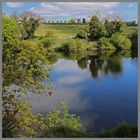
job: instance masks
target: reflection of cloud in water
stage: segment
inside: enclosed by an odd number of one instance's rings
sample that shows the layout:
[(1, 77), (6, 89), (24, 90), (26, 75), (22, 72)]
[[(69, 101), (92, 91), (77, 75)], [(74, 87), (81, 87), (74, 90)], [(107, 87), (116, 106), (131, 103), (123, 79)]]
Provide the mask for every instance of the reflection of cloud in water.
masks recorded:
[(52, 65), (55, 73), (56, 72), (61, 72), (59, 73), (64, 72), (75, 72), (73, 73), (85, 72), (85, 74), (87, 74), (87, 70), (83, 70), (79, 69), (78, 64), (77, 66), (77, 61), (67, 60), (59, 59), (61, 60), (57, 60), (59, 61), (53, 65)]
[(83, 110), (87, 109), (86, 108), (86, 106), (88, 102), (87, 100), (81, 98), (80, 94), (82, 89), (83, 88), (79, 87), (73, 89), (70, 87), (71, 88), (67, 87), (60, 86), (62, 87), (55, 86), (54, 88), (56, 89), (55, 94), (54, 94), (51, 96), (46, 96), (48, 97), (41, 95), (43, 96), (39, 95), (40, 96), (34, 95), (30, 95), (30, 97), (32, 104), (33, 108), (33, 112), (38, 113), (36, 112), (41, 112), (45, 113), (49, 111), (50, 109), (55, 108), (59, 108), (59, 104), (61, 100), (62, 100), (69, 105), (70, 109), (75, 112)]
[(86, 77), (84, 76), (82, 77), (78, 75), (74, 75), (76, 76), (66, 76), (62, 78), (60, 78), (57, 80), (57, 84), (61, 85), (65, 85), (78, 84), (76, 83), (80, 82), (84, 81)]
[[(80, 69), (74, 61), (68, 61), (60, 60), (55, 64), (53, 66), (52, 77), (54, 72), (56, 74), (58, 74), (58, 77), (55, 78), (57, 79), (53, 81), (54, 93), (52, 96), (48, 96), (48, 97), (41, 96), (37, 97), (38, 96), (31, 95), (31, 99), (33, 107), (33, 112), (37, 113), (39, 112), (46, 113), (52, 109), (53, 108), (60, 108), (60, 104), (58, 103), (63, 100), (69, 106), (70, 110), (71, 111), (79, 115), (80, 115), (82, 121), (81, 122), (84, 127), (85, 128), (89, 127), (91, 123), (91, 121), (93, 126), (94, 122), (98, 117), (94, 112), (90, 112), (87, 111), (89, 107), (89, 98), (85, 98), (80, 95), (85, 91), (86, 91), (85, 86), (83, 86), (82, 81), (84, 81), (90, 78), (90, 73), (87, 73), (87, 68), (86, 70)], [(92, 113), (92, 116), (90, 117), (88, 116)], [(66, 73), (64, 72), (68, 73), (63, 75), (62, 73)], [(93, 110), (94, 106), (92, 106), (92, 108)], [(65, 65), (63, 64), (66, 63)]]
[[(91, 77), (90, 73), (89, 68), (84, 69), (80, 69), (75, 61), (69, 60), (70, 61), (60, 59), (53, 65), (52, 74), (52, 82), (54, 89), (54, 94), (51, 96), (39, 96), (31, 95), (30, 98), (32, 102), (33, 108), (33, 112), (37, 113), (39, 112), (46, 113), (53, 108), (60, 108), (59, 104), (61, 100), (62, 100), (69, 105), (71, 111), (79, 115), (82, 121), (83, 126), (88, 130), (97, 130), (110, 127), (114, 127), (118, 122), (122, 122), (120, 116), (127, 122), (135, 122), (134, 115), (133, 111), (129, 111), (125, 106), (129, 103), (126, 98), (130, 98), (135, 99), (131, 97), (128, 97), (126, 93), (130, 93), (127, 87), (123, 86), (123, 88), (117, 88), (122, 86), (123, 82), (129, 85), (129, 80), (125, 80), (126, 76), (134, 80), (133, 78), (136, 70), (131, 68), (130, 64), (128, 64), (132, 62), (128, 62), (123, 61), (123, 66), (125, 65), (125, 70), (123, 67), (123, 71), (120, 77), (114, 79), (110, 73), (112, 72), (108, 71), (108, 74), (105, 76), (102, 75), (102, 72), (99, 67), (98, 71), (101, 76), (99, 81), (93, 77)], [(129, 77), (130, 71), (133, 73), (132, 78)], [(135, 108), (135, 103), (132, 103), (132, 108)], [(124, 108), (128, 112), (124, 113)], [(131, 112), (132, 116), (128, 114)], [(122, 97), (125, 97), (125, 101), (124, 100)], [(118, 83), (118, 85), (115, 84)], [(123, 109), (122, 107), (123, 104)]]

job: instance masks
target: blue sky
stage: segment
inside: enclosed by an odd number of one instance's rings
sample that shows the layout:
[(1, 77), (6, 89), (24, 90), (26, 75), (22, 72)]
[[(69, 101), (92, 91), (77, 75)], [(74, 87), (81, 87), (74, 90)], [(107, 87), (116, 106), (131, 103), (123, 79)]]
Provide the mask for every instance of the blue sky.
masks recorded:
[(71, 18), (83, 18), (83, 17), (88, 19), (92, 15), (96, 12), (99, 11), (101, 15), (101, 17), (107, 16), (118, 15), (126, 20), (137, 20), (138, 16), (138, 4), (135, 2), (92, 2), (91, 3), (87, 2), (7, 2), (3, 3), (3, 13), (10, 15), (12, 12), (21, 13), (25, 11), (31, 11), (43, 17), (47, 20), (67, 20)]

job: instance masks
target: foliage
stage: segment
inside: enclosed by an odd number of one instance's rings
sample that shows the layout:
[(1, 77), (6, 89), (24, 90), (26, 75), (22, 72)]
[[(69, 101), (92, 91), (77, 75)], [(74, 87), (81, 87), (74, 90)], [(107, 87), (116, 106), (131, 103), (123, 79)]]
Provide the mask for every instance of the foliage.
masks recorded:
[(30, 41), (22, 41), (14, 40), (9, 42), (3, 46), (3, 86), (8, 86), (12, 84), (18, 85), (31, 89), (31, 87), (36, 89), (36, 90), (44, 87), (42, 80), (48, 78), (49, 76), (49, 71), (47, 65), (48, 64), (47, 53), (44, 47), (42, 46), (36, 45), (34, 42)]
[(7, 91), (7, 94), (5, 89), (3, 89), (2, 96), (3, 104), (2, 108), (3, 106), (2, 111), (2, 136), (5, 137), (13, 137), (17, 135), (18, 133), (18, 122), (16, 118), (16, 112), (17, 114), (16, 105), (17, 104), (16, 99), (13, 93), (10, 92), (10, 95)]
[(104, 36), (105, 32), (104, 26), (101, 22), (97, 16), (93, 16), (90, 21), (89, 24), (89, 31), (90, 35), (89, 33), (89, 38), (92, 40), (97, 40), (101, 37)]
[(19, 38), (20, 34), (19, 26), (17, 24), (15, 20), (9, 17), (7, 17), (3, 15), (2, 18), (2, 42), (4, 43), (8, 41), (11, 41), (13, 39)]
[(40, 23), (40, 19), (33, 14), (34, 13), (28, 12), (24, 12), (24, 13), (20, 15), (20, 20), (19, 21), (21, 28), (22, 37), (24, 40), (28, 39), (33, 38), (35, 30), (36, 30)]
[(131, 49), (132, 44), (130, 40), (131, 39), (129, 39), (122, 35), (117, 34), (113, 34), (111, 38), (111, 43), (118, 49)]
[(122, 33), (124, 31), (125, 27), (125, 23), (124, 22), (120, 20), (118, 21), (119, 20), (110, 21), (110, 22), (106, 19), (104, 24), (106, 32), (106, 36), (110, 37), (113, 35), (111, 34), (118, 33)]
[(84, 26), (80, 28), (79, 29), (77, 33), (76, 38), (87, 39), (88, 39), (89, 31), (87, 26)]
[[(2, 96), (6, 99), (3, 106), (4, 107), (3, 110), (4, 114), (3, 115), (3, 137), (16, 137), (14, 138), (21, 137), (41, 137), (45, 135), (50, 135), (50, 130), (57, 127), (65, 127), (70, 128), (74, 131), (80, 130), (81, 128), (79, 117), (74, 114), (69, 113), (69, 110), (67, 106), (62, 101), (61, 104), (62, 110), (58, 111), (59, 110), (54, 110), (50, 112), (44, 116), (42, 114), (34, 115), (31, 110), (32, 110), (32, 108), (28, 101), (26, 101), (16, 100), (15, 96), (13, 94), (12, 97), (15, 99), (13, 100), (12, 100), (11, 95), (9, 96)], [(10, 109), (12, 108), (8, 108), (9, 105), (13, 105), (10, 107), (13, 107), (13, 110)], [(6, 120), (10, 119), (10, 121), (9, 122)], [(13, 101), (15, 102), (10, 102)], [(5, 106), (8, 105), (7, 107)]]
[(132, 49), (137, 50), (138, 48), (138, 31), (133, 33), (130, 35), (129, 36), (130, 41), (131, 39), (132, 45)]
[(44, 117), (44, 121), (42, 121), (46, 123), (44, 123), (45, 127), (44, 125), (45, 130), (44, 133), (45, 134), (49, 135), (48, 131), (49, 131), (54, 128), (58, 128), (59, 126), (59, 128), (64, 127), (69, 128), (73, 130), (79, 130), (81, 129), (80, 118), (74, 114), (70, 114), (69, 111), (69, 109), (64, 102), (61, 102), (62, 110), (60, 111), (53, 109), (55, 110), (53, 110)]
[(52, 130), (51, 128), (49, 132), (47, 136), (47, 134), (42, 136), (43, 137), (60, 138), (64, 138), (64, 137), (68, 138), (72, 137), (70, 138), (77, 138), (75, 137), (80, 138), (78, 137), (85, 138), (104, 138), (102, 137), (107, 138), (115, 138), (119, 137), (123, 138), (124, 137), (128, 138), (128, 137), (130, 138), (137, 137), (137, 127), (126, 123), (121, 123), (116, 127), (111, 129), (103, 130), (105, 131), (101, 131), (94, 133), (96, 132), (90, 132), (79, 130), (75, 130), (65, 127), (57, 127), (53, 129)]
[(115, 49), (115, 48), (111, 43), (109, 38), (103, 37), (99, 39), (98, 46), (99, 49), (107, 49), (107, 50), (111, 49)]
[(60, 48), (61, 51), (72, 52), (72, 51), (76, 51), (80, 49), (85, 50), (86, 48), (84, 46), (85, 42), (83, 40), (77, 39), (73, 39), (69, 40), (65, 42), (63, 42)]
[(44, 46), (45, 47), (50, 47), (54, 45), (55, 43), (55, 39), (52, 37), (44, 37), (41, 41), (41, 42)]
[(77, 23), (76, 22), (75, 19), (70, 19), (68, 22), (68, 23), (73, 24)]
[(135, 20), (131, 21), (127, 21), (126, 24), (128, 26), (137, 26), (138, 25)]
[(116, 128), (112, 129), (106, 130), (103, 131), (98, 134), (98, 137), (114, 137), (112, 138), (117, 137), (137, 137), (137, 132), (138, 134), (137, 129), (137, 127), (135, 126), (130, 125), (126, 123), (123, 123), (119, 124)]

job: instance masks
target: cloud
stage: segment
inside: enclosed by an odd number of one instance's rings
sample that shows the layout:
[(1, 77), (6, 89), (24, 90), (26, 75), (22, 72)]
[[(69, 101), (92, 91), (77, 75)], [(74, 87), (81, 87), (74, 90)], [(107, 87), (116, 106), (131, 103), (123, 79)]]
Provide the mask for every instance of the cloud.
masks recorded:
[(127, 6), (131, 8), (135, 6), (133, 4), (129, 4), (129, 5)]
[(72, 75), (68, 76), (58, 79), (57, 83), (63, 85), (73, 85), (78, 83), (84, 81), (85, 78), (86, 80), (86, 77), (85, 76), (81, 77), (81, 75), (77, 75), (73, 76)]
[(30, 10), (37, 14), (41, 15), (42, 16), (47, 19), (53, 19), (69, 17), (69, 18), (74, 17), (72, 18), (88, 17), (95, 12), (96, 9), (103, 11), (104, 14), (104, 11), (109, 10), (116, 7), (116, 6), (120, 4), (119, 2), (93, 2), (66, 2), (68, 3), (62, 2), (43, 2), (37, 7), (31, 8)]
[(18, 8), (23, 6), (25, 4), (22, 2), (8, 2), (6, 3), (8, 7), (13, 8)]

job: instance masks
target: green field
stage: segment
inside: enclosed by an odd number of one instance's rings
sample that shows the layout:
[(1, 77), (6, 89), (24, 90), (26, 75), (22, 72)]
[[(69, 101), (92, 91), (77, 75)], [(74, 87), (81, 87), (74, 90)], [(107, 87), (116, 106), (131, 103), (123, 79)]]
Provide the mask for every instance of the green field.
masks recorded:
[(84, 25), (77, 25), (61, 24), (47, 24), (49, 25), (45, 24), (42, 24), (35, 33), (35, 36), (44, 36), (49, 31), (53, 32), (55, 35), (62, 39), (62, 38), (66, 39), (64, 38), (71, 38), (75, 36), (78, 30), (81, 26), (86, 26)]
[[(83, 26), (87, 26), (85, 25), (77, 25), (61, 24), (44, 24), (40, 25), (40, 26), (35, 33), (35, 36), (43, 36), (49, 32), (47, 31), (50, 31), (57, 35), (60, 38), (70, 38), (75, 36), (79, 28)], [(126, 27), (126, 28), (122, 34), (127, 36), (137, 31), (137, 27), (131, 26), (130, 26)]]
[(136, 26), (127, 26), (123, 33), (121, 34), (128, 36), (138, 31), (138, 27)]

